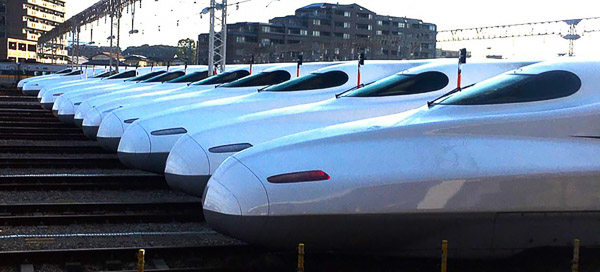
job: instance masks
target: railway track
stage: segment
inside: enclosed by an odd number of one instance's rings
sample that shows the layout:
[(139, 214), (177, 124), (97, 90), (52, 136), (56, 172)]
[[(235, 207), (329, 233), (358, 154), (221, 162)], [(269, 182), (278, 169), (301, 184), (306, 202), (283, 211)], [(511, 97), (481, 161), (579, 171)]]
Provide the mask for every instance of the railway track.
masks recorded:
[(6, 226), (54, 225), (90, 224), (91, 223), (148, 223), (171, 222), (203, 222), (202, 206), (200, 202), (163, 202), (155, 203), (149, 202), (147, 203), (48, 203), (26, 204), (4, 204), (0, 205), (0, 223)]
[[(267, 264), (257, 262), (267, 254), (265, 250), (245, 245), (234, 244), (236, 245), (218, 245), (175, 247), (145, 247), (145, 271), (166, 271), (170, 272), (181, 271), (246, 271), (250, 270), (261, 271), (270, 270)], [(68, 271), (83, 271), (85, 267), (93, 266), (100, 271), (136, 271), (138, 248), (125, 247), (123, 248), (92, 248), (61, 250), (9, 251), (0, 253), (0, 259), (7, 260), (4, 265), (41, 264), (50, 264)], [(293, 263), (289, 263), (290, 272), (294, 267)], [(231, 256), (224, 259), (224, 255)]]
[(37, 191), (41, 190), (45, 191), (70, 190), (131, 190), (135, 189), (139, 190), (142, 188), (145, 190), (169, 189), (163, 177), (156, 175), (137, 175), (131, 174), (121, 175), (94, 173), (92, 174), (46, 174), (0, 175), (0, 191)]

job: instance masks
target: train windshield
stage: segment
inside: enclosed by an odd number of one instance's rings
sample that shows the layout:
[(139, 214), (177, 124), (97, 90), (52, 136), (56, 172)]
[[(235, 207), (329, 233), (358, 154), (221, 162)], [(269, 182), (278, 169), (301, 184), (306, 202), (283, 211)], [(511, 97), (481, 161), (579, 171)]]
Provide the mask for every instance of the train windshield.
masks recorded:
[(80, 75), (84, 72), (81, 70), (77, 70), (70, 72), (64, 75), (67, 76), (76, 75)]
[(191, 85), (213, 85), (227, 83), (240, 79), (249, 75), (250, 74), (248, 71), (244, 70), (240, 70), (238, 71), (226, 72), (213, 76), (212, 76), (200, 81), (193, 84)]
[(433, 104), (448, 105), (480, 105), (495, 104), (518, 103), (539, 101), (555, 99), (569, 96), (577, 92), (581, 86), (581, 81), (579, 77), (571, 72), (557, 70), (559, 71), (550, 71), (538, 74), (519, 74), (515, 73), (502, 75), (476, 84), (464, 90), (451, 95), (442, 97), (433, 102)]
[(156, 72), (152, 72), (135, 77), (127, 80), (125, 81), (133, 81), (137, 82), (138, 81), (142, 81), (156, 76), (162, 74), (166, 72), (167, 71), (154, 71)]
[(272, 91), (277, 92), (294, 91), (307, 90), (322, 89), (336, 87), (341, 86), (347, 83), (349, 79), (348, 75), (344, 72), (340, 71), (329, 71), (331, 72), (319, 73), (311, 73), (307, 75), (273, 86), (267, 88), (263, 91)]
[(131, 71), (127, 71), (123, 72), (107, 77), (107, 79), (119, 79), (135, 77), (137, 75), (137, 71), (133, 70), (129, 70)]
[(95, 76), (92, 77), (94, 78), (103, 78), (108, 77), (115, 74), (117, 72), (113, 71), (106, 71), (108, 72), (104, 72)]
[(141, 82), (148, 83), (159, 82), (163, 82), (175, 79), (184, 75), (186, 74), (182, 71), (178, 71), (174, 72), (170, 72), (163, 74), (147, 79)]
[(201, 72), (194, 72), (184, 76), (179, 77), (175, 79), (167, 81), (167, 83), (185, 83), (196, 82), (205, 79), (208, 75), (208, 71), (205, 71)]
[(66, 68), (68, 69), (64, 69), (56, 72), (56, 74), (66, 74), (72, 72), (72, 69), (70, 68)]
[(278, 70), (276, 71), (262, 72), (254, 75), (248, 76), (230, 83), (223, 84), (221, 87), (227, 87), (231, 88), (236, 87), (254, 87), (279, 84), (286, 81), (290, 79), (291, 77), (290, 73), (286, 71), (282, 70)]
[(378, 81), (364, 87), (350, 91), (342, 95), (344, 97), (378, 97), (387, 96), (410, 95), (431, 92), (440, 90), (446, 87), (449, 82), (449, 78), (443, 73), (434, 71), (417, 74), (397, 74)]

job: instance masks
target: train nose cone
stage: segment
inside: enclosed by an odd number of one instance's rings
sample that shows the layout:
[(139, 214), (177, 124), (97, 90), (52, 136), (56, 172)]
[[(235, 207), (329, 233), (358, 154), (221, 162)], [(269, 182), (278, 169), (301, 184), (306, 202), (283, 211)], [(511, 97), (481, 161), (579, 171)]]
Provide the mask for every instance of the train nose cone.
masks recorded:
[(203, 201), (203, 206), (205, 218), (207, 222), (211, 227), (219, 232), (229, 235), (247, 242), (254, 242), (255, 237), (260, 237), (262, 232), (264, 221), (268, 215), (269, 205), (267, 194), (260, 180), (247, 168), (234, 158), (230, 156), (214, 174), (209, 181), (205, 190)]
[(95, 140), (97, 139), (97, 134), (99, 130), (99, 126), (102, 121), (102, 116), (100, 112), (95, 108), (88, 110), (87, 113), (81, 118), (82, 124), (82, 129), (85, 135), (89, 138)]
[(75, 111), (75, 115), (74, 116), (75, 122), (78, 127), (82, 127), (83, 125), (83, 120), (87, 117), (87, 113), (92, 109), (93, 109), (88, 103), (84, 102), (83, 101)]
[(53, 97), (50, 91), (45, 91), (47, 92), (41, 93), (38, 95), (38, 99), (40, 103), (43, 108), (48, 110), (52, 110), (54, 104)]
[(58, 108), (58, 119), (62, 122), (66, 124), (74, 125), (74, 114), (75, 110), (74, 103), (69, 99), (64, 99), (60, 104)]
[(201, 197), (204, 191), (206, 184), (210, 177), (210, 167), (208, 158), (205, 151), (193, 138), (186, 134), (180, 138), (171, 150), (168, 157), (165, 169), (165, 177), (169, 186), (173, 189)]
[(28, 83), (23, 86), (23, 90), (22, 91), (24, 95), (26, 95), (37, 96), (40, 90), (39, 84), (35, 83)]
[(99, 144), (105, 149), (112, 152), (117, 152), (119, 145), (120, 139), (124, 132), (123, 122), (115, 113), (110, 113), (103, 119), (99, 127), (96, 138)]
[(142, 169), (146, 166), (151, 151), (150, 138), (148, 133), (140, 126), (136, 124), (130, 127), (123, 135), (118, 147), (118, 157), (122, 163), (130, 167)]

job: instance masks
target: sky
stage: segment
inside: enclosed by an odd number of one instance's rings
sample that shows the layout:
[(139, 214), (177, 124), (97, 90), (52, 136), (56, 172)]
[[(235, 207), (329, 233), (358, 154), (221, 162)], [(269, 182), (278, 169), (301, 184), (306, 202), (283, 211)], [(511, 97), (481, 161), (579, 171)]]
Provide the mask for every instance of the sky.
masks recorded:
[[(546, 0), (504, 0), (500, 1), (468, 0), (424, 0), (412, 1), (390, 0), (342, 0), (328, 2), (344, 4), (356, 3), (378, 14), (421, 19), (425, 22), (437, 24), (438, 30), (444, 30), (486, 26), (501, 25), (600, 16), (600, 0), (572, 0), (568, 1)], [(176, 45), (178, 40), (188, 38), (196, 40), (198, 34), (208, 32), (209, 26), (208, 15), (200, 16), (201, 10), (209, 5), (210, 0), (142, 0), (141, 7), (137, 4), (135, 19), (133, 28), (139, 30), (139, 34), (128, 34), (132, 27), (132, 15), (125, 11), (121, 23), (121, 47), (148, 44), (157, 44)], [(543, 36), (530, 38), (515, 38), (458, 42), (437, 43), (438, 48), (453, 50), (465, 47), (476, 57), (482, 57), (486, 55), (502, 55), (509, 58), (538, 58), (551, 57), (568, 51), (568, 42), (558, 36)], [(319, 1), (317, 0), (252, 0), (240, 4), (238, 9), (235, 5), (229, 6), (227, 23), (250, 21), (257, 22), (266, 22), (273, 17), (291, 15), (298, 8)], [(103, 19), (96, 23), (83, 27), (80, 38), (83, 42), (92, 40), (98, 45), (108, 45), (109, 24)], [(575, 42), (575, 53), (579, 56), (599, 56), (600, 32), (584, 34), (582, 38)], [(74, 15), (98, 1), (96, 0), (67, 0), (67, 17)], [(582, 23), (581, 28), (595, 27), (600, 30), (600, 20), (585, 24)], [(228, 0), (230, 5), (244, 0)], [(94, 28), (93, 37), (90, 36), (90, 28)]]

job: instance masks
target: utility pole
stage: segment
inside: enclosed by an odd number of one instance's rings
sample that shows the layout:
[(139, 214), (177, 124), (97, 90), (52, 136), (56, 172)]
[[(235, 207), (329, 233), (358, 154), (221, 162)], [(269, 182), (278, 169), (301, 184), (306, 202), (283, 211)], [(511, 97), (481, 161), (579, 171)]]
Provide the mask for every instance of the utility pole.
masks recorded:
[(569, 47), (568, 56), (574, 56), (574, 41), (579, 39), (581, 36), (577, 34), (577, 31), (576, 26), (583, 20), (581, 19), (574, 19), (572, 20), (565, 20), (564, 22), (568, 24), (569, 26), (569, 30), (568, 34), (563, 36), (563, 38), (569, 41)]
[[(226, 60), (227, 23), (226, 21), (227, 13), (227, 0), (223, 0), (219, 3), (215, 0), (211, 0), (209, 9), (210, 11), (210, 20), (209, 43), (208, 68), (210, 72), (216, 72), (217, 69), (221, 73), (225, 70)], [(217, 16), (218, 10), (220, 10), (220, 16)], [(208, 9), (203, 9), (204, 14)]]
[(114, 0), (109, 0), (110, 6), (110, 40), (109, 67), (110, 67), (109, 70), (111, 73), (113, 68), (112, 66), (113, 62), (113, 53), (114, 49), (113, 48), (113, 42), (114, 34), (113, 36), (114, 20), (114, 10), (115, 12), (114, 5)]

